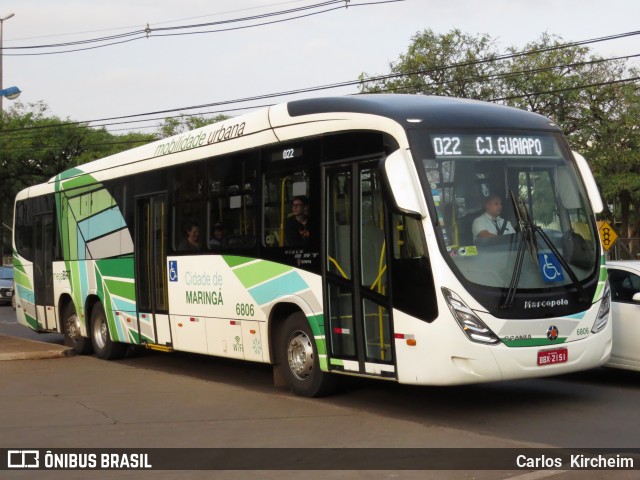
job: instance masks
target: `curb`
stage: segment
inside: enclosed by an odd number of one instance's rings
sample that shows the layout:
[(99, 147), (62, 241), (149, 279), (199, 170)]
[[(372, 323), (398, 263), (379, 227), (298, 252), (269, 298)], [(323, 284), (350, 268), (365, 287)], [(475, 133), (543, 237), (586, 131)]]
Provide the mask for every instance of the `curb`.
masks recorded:
[(15, 337), (0, 335), (0, 361), (21, 360), (32, 360), (43, 359), (62, 358), (75, 355), (75, 351), (69, 347)]

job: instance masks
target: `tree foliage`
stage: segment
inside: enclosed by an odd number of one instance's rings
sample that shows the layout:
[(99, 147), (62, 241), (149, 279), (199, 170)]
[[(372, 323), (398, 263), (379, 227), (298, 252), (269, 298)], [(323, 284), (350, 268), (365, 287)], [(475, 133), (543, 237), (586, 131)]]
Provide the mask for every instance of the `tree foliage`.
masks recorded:
[(123, 135), (114, 135), (103, 129), (93, 129), (85, 124), (63, 120), (49, 114), (47, 105), (42, 102), (27, 105), (17, 102), (1, 114), (0, 121), (0, 226), (2, 230), (0, 249), (4, 252), (10, 251), (10, 228), (12, 221), (13, 202), (16, 194), (24, 188), (47, 180), (64, 170), (77, 165), (146, 143), (155, 139), (154, 135), (134, 133)]
[(10, 229), (12, 222), (12, 211), (15, 195), (24, 188), (48, 180), (64, 170), (163, 138), (227, 119), (229, 116), (221, 115), (210, 119), (200, 116), (183, 116), (165, 119), (155, 133), (146, 134), (134, 132), (117, 135), (112, 134), (104, 128), (93, 128), (86, 124), (61, 119), (50, 114), (48, 107), (44, 102), (29, 104), (15, 102), (0, 117), (0, 201), (0, 257), (10, 251)]
[(221, 114), (211, 118), (207, 118), (200, 116), (190, 116), (182, 115), (179, 117), (169, 117), (164, 120), (164, 123), (159, 126), (158, 133), (158, 138), (164, 138), (175, 135), (221, 121), (228, 119), (231, 117)]

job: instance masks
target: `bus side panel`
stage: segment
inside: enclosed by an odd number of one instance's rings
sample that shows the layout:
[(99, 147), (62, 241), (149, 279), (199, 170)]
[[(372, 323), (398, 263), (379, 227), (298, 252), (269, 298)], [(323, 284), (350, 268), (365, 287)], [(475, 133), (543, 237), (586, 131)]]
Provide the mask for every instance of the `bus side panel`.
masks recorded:
[[(137, 344), (141, 344), (141, 335), (138, 329), (136, 306), (134, 275), (134, 261), (132, 256), (120, 258), (104, 259), (93, 262), (96, 281), (97, 293), (103, 303), (112, 339), (119, 342)], [(145, 336), (146, 341), (154, 340)]]
[(441, 315), (430, 324), (397, 310), (393, 311), (398, 379), (399, 383), (415, 384), (448, 385), (493, 381), (502, 379), (501, 371), (491, 351), (494, 347), (476, 344), (468, 340), (449, 313), (448, 307), (441, 305), (439, 309)]
[[(551, 349), (549, 344), (543, 345), (532, 342), (532, 346), (509, 347), (503, 343), (496, 345), (484, 345), (468, 340), (446, 308), (441, 308), (442, 314), (433, 322), (428, 324), (394, 309), (394, 326), (396, 334), (396, 350), (399, 382), (413, 384), (451, 385), (547, 376), (574, 372), (602, 365), (609, 356), (611, 349), (611, 321), (603, 331), (579, 340), (558, 344), (567, 348), (567, 361), (550, 365), (539, 365), (537, 361), (539, 352)], [(563, 325), (567, 322), (576, 322), (571, 319), (554, 318), (544, 320), (550, 324)], [(592, 308), (588, 315), (592, 319), (599, 306), (599, 301)], [(412, 347), (405, 339), (410, 339), (416, 343)]]
[(33, 271), (33, 264), (16, 255), (14, 258), (14, 275), (16, 301), (16, 316), (19, 323), (35, 330), (41, 330), (43, 327), (39, 325), (37, 321), (34, 292)]
[(125, 221), (114, 199), (105, 187), (87, 174), (67, 180), (59, 176), (56, 180), (58, 214), (64, 265), (59, 271), (61, 282), (60, 291), (68, 291), (72, 296), (77, 312), (84, 318), (84, 309), (89, 295), (97, 295), (104, 308), (112, 340), (119, 342), (141, 344), (137, 318), (134, 276), (133, 242)]
[[(269, 362), (268, 318), (273, 307), (283, 302), (296, 304), (309, 320), (321, 357), (321, 364), (326, 370), (326, 353), (322, 307), (322, 285), (320, 276), (283, 264), (251, 258), (227, 255), (191, 256), (168, 257), (168, 289), (172, 331), (176, 349), (256, 361)], [(206, 335), (206, 341), (199, 336)]]

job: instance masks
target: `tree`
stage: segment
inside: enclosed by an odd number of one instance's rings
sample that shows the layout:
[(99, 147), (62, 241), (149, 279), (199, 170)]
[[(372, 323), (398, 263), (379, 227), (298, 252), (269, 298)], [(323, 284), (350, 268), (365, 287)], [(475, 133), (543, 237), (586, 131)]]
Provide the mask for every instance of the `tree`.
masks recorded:
[(104, 129), (94, 129), (82, 123), (61, 120), (57, 117), (48, 115), (48, 106), (42, 102), (27, 105), (17, 102), (0, 117), (0, 197), (0, 224), (2, 231), (0, 238), (0, 256), (5, 252), (10, 251), (10, 227), (12, 223), (13, 202), (16, 194), (24, 188), (47, 180), (71, 167), (155, 140), (155, 135), (132, 133), (120, 136), (111, 134)]
[(371, 79), (365, 74), (361, 75), (361, 92), (375, 93), (387, 92), (447, 95), (498, 102), (539, 113), (553, 120), (565, 133), (572, 148), (582, 153), (590, 164), (607, 204), (612, 202), (618, 208), (609, 215), (619, 215), (622, 236), (640, 235), (640, 132), (637, 123), (640, 113), (640, 86), (625, 80), (639, 77), (639, 72), (628, 66), (625, 59), (606, 59), (593, 55), (587, 46), (568, 45), (561, 37), (545, 34), (521, 49), (509, 47), (504, 55), (496, 53), (494, 40), (487, 35), (470, 36), (457, 29), (439, 36), (429, 29), (415, 35), (406, 53), (390, 64), (390, 74)]
[(179, 117), (169, 117), (165, 119), (163, 124), (159, 125), (158, 138), (164, 138), (182, 133), (211, 124), (225, 120), (232, 117), (221, 114), (211, 118), (207, 118), (200, 116), (190, 116), (182, 115)]
[(364, 93), (417, 93), (479, 99), (486, 99), (496, 96), (495, 83), (480, 81), (500, 73), (500, 66), (494, 62), (489, 61), (497, 56), (494, 40), (488, 35), (471, 36), (455, 29), (448, 33), (439, 35), (428, 29), (413, 36), (407, 54), (401, 54), (398, 61), (390, 63), (390, 74), (378, 79), (368, 80), (369, 76), (364, 72), (360, 77), (362, 83), (359, 90)]
[(640, 252), (637, 238), (640, 234), (640, 128), (636, 120), (640, 117), (640, 87), (636, 84), (615, 85), (617, 91), (615, 100), (610, 103), (608, 112), (593, 111), (593, 139), (589, 146), (590, 163), (602, 192), (606, 204), (614, 204), (614, 211), (609, 214), (611, 219), (619, 219), (620, 224), (619, 231), (621, 238), (636, 238), (628, 245), (632, 259)]

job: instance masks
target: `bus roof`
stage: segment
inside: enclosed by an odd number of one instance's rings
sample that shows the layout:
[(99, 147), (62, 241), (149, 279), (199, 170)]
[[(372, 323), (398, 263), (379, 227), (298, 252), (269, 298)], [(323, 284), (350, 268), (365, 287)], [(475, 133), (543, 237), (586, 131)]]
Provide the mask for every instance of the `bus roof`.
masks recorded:
[[(326, 121), (352, 119), (361, 117), (387, 119), (387, 129), (391, 123), (398, 129), (427, 127), (455, 131), (467, 128), (559, 130), (555, 124), (545, 117), (531, 112), (486, 102), (448, 97), (402, 94), (364, 94), (350, 96), (318, 98), (292, 101), (235, 117), (125, 151), (72, 168), (49, 180), (49, 184), (54, 183), (56, 178), (72, 178), (77, 176), (131, 166), (118, 174), (131, 173), (139, 169), (153, 169), (166, 164), (166, 155), (172, 154), (173, 161), (179, 163), (199, 158), (204, 155), (221, 154), (295, 138), (302, 130), (290, 127), (302, 126), (305, 131), (311, 131), (309, 126), (317, 122), (317, 131), (337, 131), (349, 128), (359, 128), (354, 124), (338, 122), (330, 126)], [(196, 153), (200, 146), (205, 147), (206, 152)]]
[(290, 117), (296, 117), (313, 114), (346, 112), (378, 115), (392, 119), (403, 125), (407, 125), (407, 120), (420, 120), (420, 125), (441, 128), (487, 128), (498, 129), (505, 128), (559, 130), (557, 126), (547, 118), (538, 114), (515, 108), (482, 101), (449, 97), (402, 94), (363, 94), (351, 96), (317, 98), (288, 102), (287, 107)]

